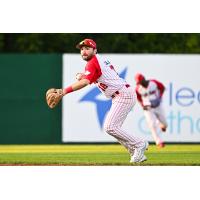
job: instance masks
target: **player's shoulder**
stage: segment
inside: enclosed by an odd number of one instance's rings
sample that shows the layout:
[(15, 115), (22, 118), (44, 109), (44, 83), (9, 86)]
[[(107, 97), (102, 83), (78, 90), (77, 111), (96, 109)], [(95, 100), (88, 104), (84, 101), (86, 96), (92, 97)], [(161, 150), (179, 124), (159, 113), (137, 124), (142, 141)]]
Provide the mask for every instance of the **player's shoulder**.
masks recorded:
[(157, 88), (158, 84), (157, 80), (155, 79), (149, 79), (148, 82), (149, 80), (148, 88), (151, 89), (149, 88), (153, 89), (151, 88)]
[(155, 79), (150, 79), (149, 82), (152, 83), (156, 84), (160, 84), (160, 81), (159, 81)]
[(154, 79), (149, 79), (149, 82), (158, 82), (158, 80)]
[(164, 84), (159, 81), (155, 79), (152, 79), (151, 83), (153, 83), (150, 85), (155, 85), (153, 86), (161, 89), (162, 87), (164, 89), (165, 88)]
[(96, 57), (98, 63), (100, 68), (106, 68), (111, 66), (112, 65), (109, 59), (105, 56), (104, 56), (97, 54)]
[(101, 63), (105, 65), (107, 65), (111, 64), (110, 60), (105, 56), (97, 54), (96, 55), (96, 59)]

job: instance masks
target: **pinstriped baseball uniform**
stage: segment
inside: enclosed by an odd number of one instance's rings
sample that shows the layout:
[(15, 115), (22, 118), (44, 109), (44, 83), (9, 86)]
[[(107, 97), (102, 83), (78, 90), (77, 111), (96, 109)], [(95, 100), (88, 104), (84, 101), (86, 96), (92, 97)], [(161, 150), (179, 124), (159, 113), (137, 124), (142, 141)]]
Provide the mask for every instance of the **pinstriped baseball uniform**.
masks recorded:
[(131, 110), (135, 104), (136, 100), (135, 90), (127, 84), (124, 79), (120, 78), (111, 63), (107, 60), (102, 58), (98, 55), (94, 55), (87, 63), (85, 70), (85, 74), (84, 78), (90, 80), (90, 84), (94, 83), (107, 98), (112, 98), (112, 105), (110, 110), (105, 120), (104, 124), (104, 128), (106, 132), (117, 139), (119, 143), (121, 143), (128, 151), (132, 156), (134, 152), (134, 148), (140, 147), (145, 141), (130, 134), (129, 134), (121, 128), (124, 121)]

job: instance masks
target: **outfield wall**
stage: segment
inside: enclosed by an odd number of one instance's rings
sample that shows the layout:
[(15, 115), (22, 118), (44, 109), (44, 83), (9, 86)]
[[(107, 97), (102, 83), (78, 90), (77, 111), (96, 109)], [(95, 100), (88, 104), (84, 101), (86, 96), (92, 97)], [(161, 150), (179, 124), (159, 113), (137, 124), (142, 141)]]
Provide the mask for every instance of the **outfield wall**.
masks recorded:
[[(134, 75), (138, 72), (143, 73), (147, 79), (151, 78), (159, 80), (166, 86), (166, 91), (163, 100), (163, 104), (167, 118), (169, 127), (167, 132), (163, 134), (161, 132), (160, 135), (164, 141), (173, 142), (200, 142), (200, 83), (199, 79), (200, 69), (200, 55), (180, 55), (138, 54), (106, 54), (102, 56), (106, 56), (116, 68), (120, 75), (126, 79), (128, 83), (134, 86)], [(104, 132), (103, 127), (104, 120), (111, 104), (111, 102), (102, 95), (97, 88), (93, 86), (90, 86), (79, 91), (68, 95), (63, 102), (63, 121), (62, 136), (63, 142), (113, 142), (116, 140)], [(153, 141), (145, 120), (143, 114), (141, 107), (137, 104), (128, 117), (124, 125), (125, 130), (129, 130), (131, 134), (148, 139), (149, 141)], [(80, 72), (84, 69), (85, 63), (81, 58), (79, 54), (65, 54), (63, 58), (63, 86), (66, 86), (75, 81), (75, 76), (77, 72)]]
[(1, 87), (0, 102), (0, 144), (50, 144), (61, 143), (61, 105), (53, 111), (48, 108), (45, 102), (45, 93), (48, 88), (53, 87), (61, 87), (62, 83), (62, 55), (58, 54), (0, 54), (0, 83)]
[[(45, 100), (45, 93), (48, 88), (53, 87), (65, 87), (74, 82), (76, 73), (84, 70), (85, 62), (81, 58), (79, 54), (62, 54), (0, 54), (0, 82), (1, 86), (0, 105), (0, 125), (1, 129), (0, 134), (0, 144), (56, 144), (72, 142), (115, 142), (112, 137), (106, 134), (102, 129), (105, 116), (111, 103), (94, 86), (90, 86), (81, 90), (82, 91), (72, 93), (66, 96), (63, 101), (63, 110), (61, 110), (62, 104), (52, 110), (47, 107)], [(163, 82), (167, 88), (163, 102), (169, 125), (168, 132), (162, 136), (165, 141), (174, 142), (200, 142), (200, 87), (199, 76), (200, 55), (162, 55), (156, 54), (152, 55), (120, 54), (107, 54), (106, 56), (111, 60), (122, 77), (124, 77), (131, 85), (135, 84), (133, 78), (135, 73), (140, 72), (145, 74), (147, 78), (155, 78)], [(141, 136), (153, 141), (145, 122), (141, 108), (137, 104), (128, 117), (124, 125), (125, 130), (131, 130), (131, 134)], [(64, 72), (62, 72), (62, 64)]]

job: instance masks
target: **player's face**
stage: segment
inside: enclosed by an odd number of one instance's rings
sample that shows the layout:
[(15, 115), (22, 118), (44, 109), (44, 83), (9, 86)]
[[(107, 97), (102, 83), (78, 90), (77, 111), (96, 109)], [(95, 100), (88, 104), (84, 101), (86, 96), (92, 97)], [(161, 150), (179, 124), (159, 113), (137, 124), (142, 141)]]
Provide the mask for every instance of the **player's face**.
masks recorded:
[(90, 48), (92, 47), (83, 46), (80, 50), (81, 55), (83, 59), (83, 60), (88, 61), (93, 57), (93, 55), (97, 54), (96, 53), (96, 49)]

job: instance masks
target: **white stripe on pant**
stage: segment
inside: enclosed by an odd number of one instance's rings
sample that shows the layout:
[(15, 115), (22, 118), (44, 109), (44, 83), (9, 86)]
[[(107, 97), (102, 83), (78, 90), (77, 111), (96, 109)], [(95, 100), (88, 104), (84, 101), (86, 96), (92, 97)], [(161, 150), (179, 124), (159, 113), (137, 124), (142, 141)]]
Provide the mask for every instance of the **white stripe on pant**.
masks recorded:
[(133, 88), (131, 87), (127, 88), (124, 86), (119, 92), (119, 94), (115, 96), (112, 100), (112, 105), (110, 110), (107, 116), (104, 124), (104, 128), (106, 132), (117, 139), (119, 143), (123, 145), (129, 152), (132, 156), (134, 152), (134, 149), (141, 146), (144, 141), (144, 140), (141, 139), (125, 132), (125, 131), (121, 129), (122, 125), (128, 114), (134, 106), (136, 102), (136, 95)]

